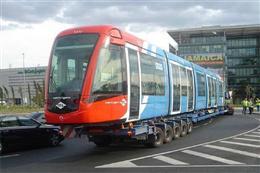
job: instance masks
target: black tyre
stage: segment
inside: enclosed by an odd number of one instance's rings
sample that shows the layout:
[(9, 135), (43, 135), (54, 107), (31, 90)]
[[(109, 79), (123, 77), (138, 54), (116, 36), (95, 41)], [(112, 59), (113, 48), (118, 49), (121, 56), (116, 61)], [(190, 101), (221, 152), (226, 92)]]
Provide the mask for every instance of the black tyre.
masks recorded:
[(188, 128), (187, 132), (188, 134), (192, 132), (193, 128), (193, 123), (191, 122), (188, 123)]
[(180, 136), (181, 131), (180, 126), (178, 123), (175, 127), (174, 125), (173, 135), (173, 139), (178, 139)]
[(51, 134), (50, 139), (49, 137), (49, 142), (50, 146), (54, 146), (52, 147), (57, 146), (61, 143), (59, 142), (61, 142), (60, 137), (58, 134)]
[(171, 126), (169, 125), (167, 125), (165, 131), (165, 137), (163, 142), (166, 143), (170, 143), (172, 141), (173, 137), (173, 130)]
[(152, 134), (148, 136), (148, 139), (146, 143), (145, 144), (146, 146), (151, 147), (158, 147), (162, 145), (165, 137), (164, 138), (164, 133), (162, 129), (157, 127), (156, 128), (156, 135)]
[(4, 152), (4, 147), (2, 141), (0, 139), (0, 154), (3, 154)]
[(181, 131), (180, 136), (182, 137), (187, 135), (188, 127), (187, 128), (187, 123), (183, 121), (182, 125), (181, 126)]
[(111, 143), (112, 142), (111, 137), (107, 136), (95, 136), (93, 139), (93, 141), (97, 147), (108, 147)]

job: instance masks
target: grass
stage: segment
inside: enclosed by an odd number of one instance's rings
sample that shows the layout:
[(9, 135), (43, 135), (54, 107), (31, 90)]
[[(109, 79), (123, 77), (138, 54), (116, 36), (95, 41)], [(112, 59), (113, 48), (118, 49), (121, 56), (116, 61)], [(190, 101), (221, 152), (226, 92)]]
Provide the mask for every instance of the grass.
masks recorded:
[(33, 112), (43, 111), (43, 108), (41, 108), (37, 106), (33, 105), (35, 106), (25, 105), (0, 105), (0, 114), (25, 114)]

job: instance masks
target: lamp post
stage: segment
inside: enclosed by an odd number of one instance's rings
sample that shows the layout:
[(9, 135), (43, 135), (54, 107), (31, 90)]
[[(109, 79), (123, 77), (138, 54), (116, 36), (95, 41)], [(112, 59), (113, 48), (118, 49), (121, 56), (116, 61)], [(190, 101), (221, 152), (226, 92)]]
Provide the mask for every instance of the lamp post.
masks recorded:
[[(26, 87), (25, 84), (25, 53), (22, 53), (23, 59), (23, 85), (24, 91)], [(25, 97), (24, 95), (22, 99), (24, 101), (21, 103), (25, 104)], [(24, 93), (25, 95), (25, 92)]]

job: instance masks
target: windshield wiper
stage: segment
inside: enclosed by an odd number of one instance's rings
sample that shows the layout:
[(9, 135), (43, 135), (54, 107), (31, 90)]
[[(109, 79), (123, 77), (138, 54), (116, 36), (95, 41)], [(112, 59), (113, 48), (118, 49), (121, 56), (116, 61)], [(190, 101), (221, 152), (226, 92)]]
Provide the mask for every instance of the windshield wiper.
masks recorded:
[(55, 66), (53, 66), (51, 70), (50, 76), (50, 80), (51, 88), (52, 89), (56, 88), (56, 83), (54, 79), (53, 81), (53, 75)]

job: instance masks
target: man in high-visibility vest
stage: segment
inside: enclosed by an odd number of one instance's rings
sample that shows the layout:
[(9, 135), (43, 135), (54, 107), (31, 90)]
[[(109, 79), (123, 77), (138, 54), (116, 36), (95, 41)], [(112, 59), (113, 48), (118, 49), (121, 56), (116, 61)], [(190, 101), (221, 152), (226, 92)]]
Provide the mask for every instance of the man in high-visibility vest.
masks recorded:
[(248, 103), (249, 113), (250, 114), (252, 114), (254, 107), (252, 99), (253, 98), (249, 99)]
[(258, 97), (256, 100), (256, 105), (258, 113), (260, 110), (260, 99)]
[(242, 104), (243, 109), (242, 113), (245, 114), (246, 114), (246, 112), (248, 105), (248, 101), (246, 97), (242, 102), (241, 104)]

